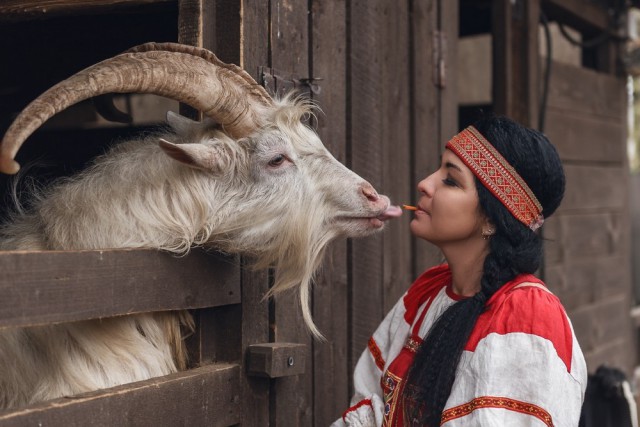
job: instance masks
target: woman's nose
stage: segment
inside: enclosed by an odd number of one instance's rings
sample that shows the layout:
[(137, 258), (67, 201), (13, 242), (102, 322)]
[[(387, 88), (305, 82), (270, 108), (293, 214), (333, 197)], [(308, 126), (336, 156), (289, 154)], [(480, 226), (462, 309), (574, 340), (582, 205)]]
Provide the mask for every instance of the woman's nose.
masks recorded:
[(433, 194), (435, 188), (434, 183), (433, 174), (419, 182), (417, 187), (420, 192), (430, 197), (434, 195)]

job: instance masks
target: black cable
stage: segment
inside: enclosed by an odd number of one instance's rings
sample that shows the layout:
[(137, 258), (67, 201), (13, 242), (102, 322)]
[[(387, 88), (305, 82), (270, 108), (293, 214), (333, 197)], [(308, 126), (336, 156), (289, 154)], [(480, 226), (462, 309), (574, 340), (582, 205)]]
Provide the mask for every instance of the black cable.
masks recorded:
[(598, 35), (591, 39), (585, 41), (576, 39), (568, 32), (563, 24), (559, 22), (558, 23), (559, 30), (563, 37), (573, 45), (576, 46), (587, 49), (593, 48), (605, 42), (611, 37), (616, 25), (619, 21), (620, 17), (625, 9), (625, 0), (619, 0), (613, 5), (611, 14), (608, 23), (607, 28)]
[(607, 41), (611, 36), (609, 32), (611, 26), (606, 30), (605, 30), (599, 35), (591, 39), (584, 41), (578, 40), (573, 37), (566, 29), (564, 25), (558, 22), (558, 27), (561, 33), (566, 40), (569, 41), (572, 45), (587, 49), (595, 47)]

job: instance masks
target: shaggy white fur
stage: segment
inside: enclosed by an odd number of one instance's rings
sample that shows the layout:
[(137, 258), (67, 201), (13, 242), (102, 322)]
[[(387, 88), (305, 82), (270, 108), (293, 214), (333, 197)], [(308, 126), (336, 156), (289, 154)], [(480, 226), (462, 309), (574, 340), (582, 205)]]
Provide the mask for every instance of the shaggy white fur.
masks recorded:
[[(34, 197), (33, 208), (28, 212), (16, 213), (11, 223), (0, 230), (0, 249), (52, 249), (65, 250), (124, 248), (155, 248), (183, 255), (193, 246), (210, 246), (226, 252), (249, 254), (255, 258), (257, 267), (274, 266), (277, 274), (271, 294), (299, 285), (304, 320), (314, 335), (321, 336), (312, 321), (309, 305), (310, 286), (328, 243), (339, 236), (363, 236), (378, 230), (389, 207), (388, 197), (378, 195), (368, 183), (334, 159), (311, 129), (301, 123), (301, 119), (312, 112), (310, 104), (293, 98), (276, 101), (274, 110), (266, 112), (268, 125), (246, 138), (233, 140), (214, 124), (188, 123), (184, 118), (169, 116), (173, 131), (118, 145), (77, 176), (62, 180)], [(168, 374), (186, 367), (186, 356), (181, 335), (181, 327), (193, 328), (192, 321), (187, 313), (155, 313), (40, 327), (0, 330), (0, 407), (10, 407)]]

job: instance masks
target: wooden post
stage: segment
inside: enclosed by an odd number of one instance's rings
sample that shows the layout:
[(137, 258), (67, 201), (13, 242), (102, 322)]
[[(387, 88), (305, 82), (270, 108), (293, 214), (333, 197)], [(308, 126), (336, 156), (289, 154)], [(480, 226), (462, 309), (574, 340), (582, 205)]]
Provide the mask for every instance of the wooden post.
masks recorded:
[[(349, 167), (377, 188), (381, 188), (383, 172), (382, 134), (385, 121), (382, 96), (385, 82), (381, 77), (384, 54), (381, 48), (385, 44), (383, 23), (381, 11), (385, 2), (381, 0), (353, 0), (348, 5), (349, 45), (347, 72), (348, 110), (347, 139), (349, 146)], [(350, 338), (349, 359), (351, 373), (361, 353), (366, 347), (369, 337), (384, 315), (382, 303), (383, 254), (382, 235), (378, 234), (364, 239), (355, 239), (350, 242), (351, 257), (350, 282), (351, 287), (349, 329)]]
[[(237, 23), (240, 27), (240, 46), (238, 54), (239, 64), (259, 83), (258, 68), (268, 63), (269, 53), (268, 49), (269, 39), (269, 12), (267, 2), (259, 0), (242, 0)], [(242, 271), (242, 338), (243, 366), (246, 365), (249, 345), (270, 342), (270, 331), (268, 302), (263, 299), (268, 289), (269, 284), (268, 271), (263, 271), (254, 272), (247, 268)], [(244, 371), (241, 380), (241, 386), (245, 408), (242, 415), (242, 426), (270, 426), (270, 401), (271, 393), (269, 381), (262, 378), (248, 377)], [(237, 2), (234, 0), (219, 1), (226, 4)]]
[[(412, 155), (410, 95), (412, 89), (410, 85), (411, 66), (410, 26), (409, 3), (402, 1), (397, 3), (383, 2), (383, 7), (380, 12), (384, 33), (379, 44), (383, 57), (381, 64), (383, 84), (379, 102), (382, 108), (381, 161), (382, 183), (376, 189), (388, 196), (394, 204), (407, 203), (417, 191), (411, 172)], [(412, 245), (413, 237), (409, 230), (411, 215), (403, 215), (402, 217), (386, 224), (382, 237), (382, 316), (386, 315), (413, 281), (412, 262)], [(379, 322), (377, 322), (368, 333), (371, 334)]]
[[(269, 4), (270, 30), (268, 37), (270, 44), (270, 64), (264, 64), (288, 74), (304, 78), (309, 77), (308, 13), (307, 2), (294, 4), (284, 0), (272, 0)], [(271, 411), (270, 425), (281, 427), (312, 426), (312, 397), (313, 375), (307, 372), (301, 375), (279, 378), (272, 380)], [(311, 349), (311, 337), (302, 320), (299, 300), (297, 292), (288, 292), (277, 297), (271, 307), (272, 337), (274, 342), (286, 342), (304, 344)], [(312, 366), (311, 351), (306, 351), (306, 366)]]
[[(307, 376), (313, 373), (313, 405), (315, 426), (327, 426), (337, 419), (348, 406), (350, 397), (349, 384), (352, 373), (347, 361), (348, 345), (349, 291), (348, 284), (347, 241), (342, 239), (335, 242), (328, 248), (323, 266), (314, 286), (313, 299), (314, 320), (328, 342), (313, 341), (313, 372), (308, 368)], [(311, 77), (319, 78), (320, 92), (312, 96), (324, 110), (317, 118), (317, 132), (327, 148), (340, 162), (346, 163), (347, 153), (347, 144), (346, 140), (347, 124), (346, 110), (347, 106), (346, 80), (347, 64), (347, 35), (346, 2), (339, 0), (312, 0), (311, 5), (310, 51)]]
[[(241, 271), (241, 283), (242, 291), (241, 305), (229, 306), (218, 309), (202, 310), (196, 314), (197, 331), (191, 347), (196, 349), (196, 362), (215, 360), (240, 361), (244, 370), (240, 374), (240, 388), (243, 408), (252, 408), (242, 411), (242, 424), (249, 426), (269, 425), (270, 403), (270, 380), (245, 375), (249, 345), (270, 342), (268, 302), (262, 300), (270, 285), (267, 271), (253, 272), (247, 267)], [(257, 0), (245, 0), (241, 2), (230, 0), (179, 0), (179, 42), (211, 49), (222, 61), (241, 65), (259, 82), (258, 67), (266, 64), (268, 59), (268, 19), (269, 13), (267, 5)], [(198, 117), (195, 111), (181, 107), (181, 113)]]
[(439, 55), (440, 59), (444, 64), (441, 71), (444, 75), (443, 80), (438, 87), (440, 89), (437, 96), (439, 101), (439, 139), (442, 149), (450, 138), (459, 131), (458, 116), (458, 86), (456, 81), (457, 75), (457, 58), (459, 30), (459, 21), (460, 11), (459, 0), (441, 0), (438, 2), (439, 28), (440, 40)]
[(536, 127), (538, 123), (539, 94), (538, 87), (538, 27), (540, 8), (540, 0), (493, 0), (493, 96), (494, 112), (505, 115), (529, 127)]

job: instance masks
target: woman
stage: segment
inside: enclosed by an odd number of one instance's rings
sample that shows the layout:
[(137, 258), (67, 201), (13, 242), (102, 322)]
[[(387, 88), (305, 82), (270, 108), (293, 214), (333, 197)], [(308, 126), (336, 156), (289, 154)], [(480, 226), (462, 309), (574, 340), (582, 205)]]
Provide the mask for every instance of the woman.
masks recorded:
[(544, 135), (505, 118), (487, 118), (464, 130), (447, 143), (439, 169), (417, 185), (421, 195), (411, 226), (413, 234), (436, 245), (443, 253), (447, 263), (428, 270), (416, 280), (375, 332), (355, 369), (353, 405), (334, 426), (401, 426), (406, 425), (458, 427), (463, 426), (538, 426), (573, 427), (578, 425), (587, 376), (586, 365), (568, 318), (560, 302), (533, 273), (539, 268), (542, 256), (542, 242), (537, 229), (557, 209), (564, 194), (565, 178), (557, 152)]

